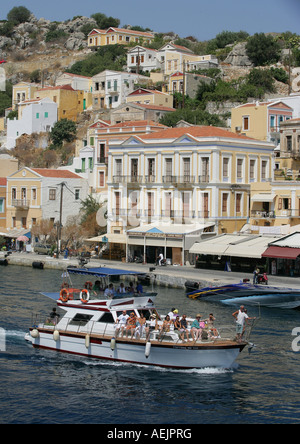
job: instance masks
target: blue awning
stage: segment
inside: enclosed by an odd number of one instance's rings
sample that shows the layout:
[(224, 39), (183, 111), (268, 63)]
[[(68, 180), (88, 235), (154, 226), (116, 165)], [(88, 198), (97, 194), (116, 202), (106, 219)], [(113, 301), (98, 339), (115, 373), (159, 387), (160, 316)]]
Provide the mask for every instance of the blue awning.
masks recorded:
[(119, 269), (115, 269), (103, 267), (98, 267), (96, 268), (68, 268), (67, 271), (70, 274), (87, 275), (99, 277), (120, 276), (127, 275), (131, 275), (135, 276), (140, 275), (144, 275), (145, 273), (138, 272)]

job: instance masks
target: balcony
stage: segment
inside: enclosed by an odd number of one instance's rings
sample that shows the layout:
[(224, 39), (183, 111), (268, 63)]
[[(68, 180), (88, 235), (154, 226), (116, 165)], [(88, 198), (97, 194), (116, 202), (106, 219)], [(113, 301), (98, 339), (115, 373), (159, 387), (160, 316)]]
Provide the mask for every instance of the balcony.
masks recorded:
[(97, 164), (103, 164), (108, 165), (108, 157), (98, 157), (97, 160)]
[(145, 183), (147, 184), (151, 183), (155, 183), (156, 181), (156, 176), (154, 175), (146, 175), (145, 178)]
[(176, 184), (177, 182), (177, 176), (169, 175), (165, 175), (167, 176), (163, 176), (163, 183), (166, 184)]
[(198, 177), (198, 183), (209, 183), (210, 179), (210, 178), (208, 174), (204, 174), (206, 175), (202, 175)]
[(113, 182), (113, 184), (126, 184), (135, 186), (136, 185), (140, 185), (143, 181), (143, 176), (130, 176), (116, 175), (118, 176), (113, 176), (112, 180)]
[(21, 209), (28, 210), (30, 205), (30, 201), (25, 199), (12, 199), (12, 206), (16, 208)]
[(251, 217), (254, 218), (261, 219), (272, 218), (272, 219), (276, 217), (274, 211), (256, 210), (251, 210)]
[(177, 179), (177, 184), (178, 188), (188, 188), (195, 184), (195, 176), (187, 175), (183, 175), (185, 176), (178, 176)]

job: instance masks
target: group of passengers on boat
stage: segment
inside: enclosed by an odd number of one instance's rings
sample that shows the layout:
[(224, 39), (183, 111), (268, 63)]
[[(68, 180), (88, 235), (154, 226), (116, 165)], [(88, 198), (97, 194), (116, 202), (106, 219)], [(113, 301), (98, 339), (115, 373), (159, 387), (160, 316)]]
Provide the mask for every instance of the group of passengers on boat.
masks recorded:
[(146, 341), (150, 339), (151, 332), (158, 331), (157, 340), (162, 341), (167, 333), (174, 331), (182, 342), (186, 342), (190, 341), (195, 342), (199, 340), (218, 337), (218, 332), (214, 327), (215, 316), (211, 313), (207, 319), (201, 320), (203, 318), (199, 313), (190, 325), (188, 322), (186, 314), (184, 314), (180, 317), (177, 309), (173, 308), (167, 316), (160, 323), (158, 317), (154, 312), (151, 315), (148, 321), (142, 312), (137, 316), (133, 310), (129, 315), (125, 309), (116, 319), (116, 329), (115, 334), (116, 338), (120, 336), (132, 339), (141, 339), (144, 334)]

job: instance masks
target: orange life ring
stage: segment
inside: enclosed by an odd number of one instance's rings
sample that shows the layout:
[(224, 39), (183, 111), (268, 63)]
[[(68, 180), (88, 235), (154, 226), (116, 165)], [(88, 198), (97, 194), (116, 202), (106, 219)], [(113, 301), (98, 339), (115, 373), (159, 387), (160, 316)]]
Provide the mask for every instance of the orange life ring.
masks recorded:
[[(82, 303), (88, 303), (90, 296), (90, 294), (88, 290), (87, 289), (83, 289), (80, 293), (80, 299)], [(86, 297), (84, 299), (84, 295), (85, 293)]]
[(66, 302), (69, 300), (69, 291), (65, 288), (63, 288), (60, 292), (60, 299), (61, 301)]

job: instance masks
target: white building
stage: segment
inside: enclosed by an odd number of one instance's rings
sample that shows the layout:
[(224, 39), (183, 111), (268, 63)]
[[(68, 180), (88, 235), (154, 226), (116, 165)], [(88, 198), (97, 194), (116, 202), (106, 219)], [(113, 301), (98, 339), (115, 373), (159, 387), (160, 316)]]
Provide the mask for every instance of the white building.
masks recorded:
[(146, 48), (138, 45), (128, 51), (127, 56), (127, 68), (129, 72), (139, 72), (143, 71), (145, 72), (149, 72), (153, 70), (160, 69), (162, 64), (161, 63), (158, 50)]
[(71, 85), (74, 90), (79, 90), (87, 92), (90, 92), (91, 78), (92, 77), (88, 77), (74, 74), (70, 73), (62, 73), (56, 80), (55, 84), (58, 86)]
[(18, 108), (18, 119), (11, 120), (7, 119), (7, 141), (5, 145), (7, 149), (13, 149), (16, 145), (16, 139), (20, 136), (24, 134), (30, 135), (34, 133), (41, 133), (50, 132), (52, 128), (57, 121), (57, 104), (48, 98), (38, 99), (30, 100), (19, 103)]
[(139, 83), (148, 84), (150, 78), (132, 73), (106, 70), (92, 77), (93, 107), (93, 109), (110, 108), (108, 109), (115, 108), (126, 102), (127, 95), (133, 91), (135, 85)]

